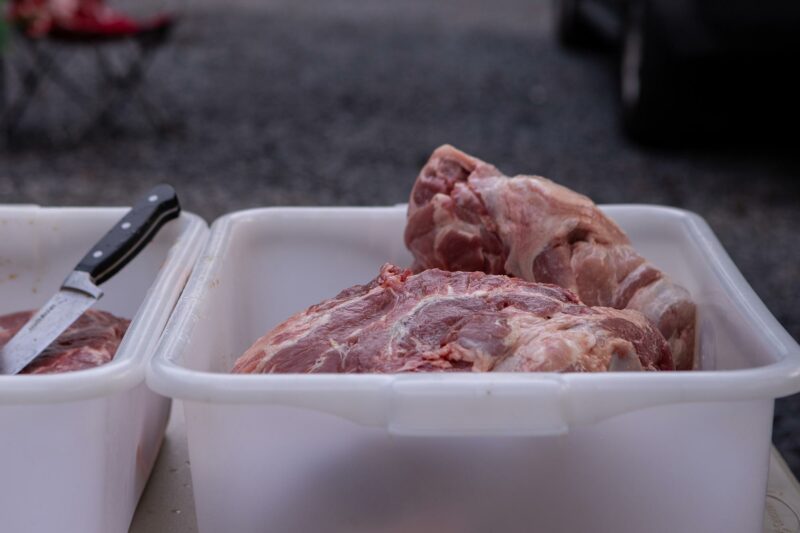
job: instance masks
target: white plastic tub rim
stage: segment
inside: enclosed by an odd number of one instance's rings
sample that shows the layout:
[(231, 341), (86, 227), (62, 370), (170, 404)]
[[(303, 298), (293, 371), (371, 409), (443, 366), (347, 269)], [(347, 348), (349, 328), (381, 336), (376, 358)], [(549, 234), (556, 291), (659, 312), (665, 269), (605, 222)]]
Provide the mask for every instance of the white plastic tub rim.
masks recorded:
[[(149, 387), (162, 394), (194, 402), (217, 404), (269, 404), (309, 409), (341, 417), (361, 425), (384, 427), (393, 433), (408, 435), (542, 435), (566, 433), (570, 427), (597, 422), (620, 414), (662, 405), (699, 402), (721, 402), (772, 399), (800, 391), (800, 347), (770, 313), (741, 275), (705, 221), (690, 211), (664, 207), (627, 204), (601, 206), (612, 214), (643, 212), (667, 214), (680, 219), (685, 234), (699, 247), (727, 296), (753, 323), (769, 347), (771, 363), (751, 368), (730, 370), (697, 370), (688, 372), (563, 374), (545, 373), (351, 374), (272, 374), (240, 375), (193, 370), (183, 366), (186, 347), (201, 319), (206, 289), (219, 274), (221, 259), (227, 255), (230, 234), (238, 223), (268, 213), (317, 212), (320, 208), (267, 208), (242, 211), (226, 215), (213, 223), (210, 238), (178, 304), (146, 373)], [(393, 208), (324, 208), (331, 217), (358, 210), (405, 209), (397, 205)]]
[[(149, 296), (159, 294), (177, 296), (182, 290), (208, 233), (208, 227), (204, 220), (195, 214), (183, 211), (180, 216), (168, 224), (182, 224), (184, 228), (170, 248), (162, 265), (172, 265), (167, 268), (162, 267), (148, 290), (123, 339), (113, 360), (95, 368), (57, 374), (0, 376), (0, 405), (64, 402), (92, 398), (131, 388), (143, 381), (147, 363), (160, 337), (146, 332), (161, 332), (173, 309), (170, 305), (162, 307), (159, 300)], [(117, 220), (130, 208), (98, 207), (42, 207), (34, 205), (0, 205), (0, 210), (11, 215), (16, 214), (34, 218), (42, 212), (58, 212), (66, 214), (79, 214), (87, 212), (114, 214)]]

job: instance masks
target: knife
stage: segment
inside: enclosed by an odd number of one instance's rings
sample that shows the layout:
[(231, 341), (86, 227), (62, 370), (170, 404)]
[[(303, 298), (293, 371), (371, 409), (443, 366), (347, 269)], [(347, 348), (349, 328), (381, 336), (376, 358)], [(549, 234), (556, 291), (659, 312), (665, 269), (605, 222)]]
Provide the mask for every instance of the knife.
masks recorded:
[(120, 219), (109, 232), (96, 243), (67, 277), (60, 289), (17, 333), (11, 340), (0, 349), (0, 375), (19, 373), (104, 294), (98, 286), (109, 279), (133, 259), (155, 235), (166, 222), (177, 217), (181, 210), (175, 190), (170, 185), (162, 184), (153, 188)]

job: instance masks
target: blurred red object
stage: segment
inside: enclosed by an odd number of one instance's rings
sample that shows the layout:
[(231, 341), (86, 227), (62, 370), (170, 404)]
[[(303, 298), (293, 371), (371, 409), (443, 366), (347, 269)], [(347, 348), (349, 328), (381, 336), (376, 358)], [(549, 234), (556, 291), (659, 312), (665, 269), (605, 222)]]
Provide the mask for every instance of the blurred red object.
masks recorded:
[[(142, 83), (157, 51), (169, 42), (177, 19), (174, 14), (159, 14), (148, 18), (136, 19), (109, 7), (104, 0), (10, 0), (7, 15), (10, 25), (17, 30), (19, 50), (16, 68), (20, 82), (19, 89), (0, 111), (0, 131), (4, 130), (9, 144), (13, 142), (23, 117), (39, 94), (44, 81), (48, 80), (65, 94), (71, 102), (82, 108), (87, 119), (82, 126), (70, 128), (77, 131), (73, 141), (80, 141), (96, 128), (111, 131), (114, 122), (131, 101), (139, 103), (140, 115), (159, 132), (168, 131), (173, 122), (159, 105), (150, 102), (138, 88)], [(71, 71), (66, 58), (82, 50), (90, 51), (96, 60), (99, 85), (92, 91), (86, 89), (80, 76)]]
[(111, 39), (128, 37), (143, 33), (148, 33), (170, 26), (173, 21), (171, 15), (161, 14), (146, 20), (136, 20), (107, 6), (104, 0), (13, 0), (9, 7), (9, 20), (23, 31), (27, 36), (34, 38), (47, 36), (68, 39)]

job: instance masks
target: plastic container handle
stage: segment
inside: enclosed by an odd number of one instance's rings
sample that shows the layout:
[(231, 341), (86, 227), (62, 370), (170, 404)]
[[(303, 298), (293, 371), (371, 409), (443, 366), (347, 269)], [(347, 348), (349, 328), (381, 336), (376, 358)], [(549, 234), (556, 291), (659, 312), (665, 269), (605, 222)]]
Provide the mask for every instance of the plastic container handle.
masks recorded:
[(537, 436), (566, 434), (570, 427), (564, 415), (562, 395), (563, 387), (559, 376), (467, 376), (448, 380), (447, 387), (437, 375), (429, 379), (417, 379), (413, 376), (401, 376), (394, 380), (392, 387), (392, 408), (389, 414), (388, 429), (393, 434), (413, 436)]
[(162, 184), (153, 188), (120, 219), (80, 261), (75, 270), (87, 272), (94, 283), (98, 285), (109, 279), (134, 258), (152, 239), (161, 227), (167, 222), (179, 216), (181, 209), (175, 190), (170, 185)]

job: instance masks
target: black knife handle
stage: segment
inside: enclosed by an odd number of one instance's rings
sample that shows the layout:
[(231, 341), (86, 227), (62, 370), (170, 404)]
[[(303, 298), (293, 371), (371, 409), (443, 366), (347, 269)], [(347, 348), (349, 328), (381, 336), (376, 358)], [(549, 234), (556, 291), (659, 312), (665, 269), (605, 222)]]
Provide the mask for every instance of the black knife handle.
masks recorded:
[(108, 233), (95, 244), (79, 263), (75, 270), (87, 272), (94, 283), (98, 285), (109, 279), (134, 258), (155, 235), (166, 222), (179, 216), (181, 210), (175, 190), (169, 185), (162, 184), (153, 188), (120, 219)]

